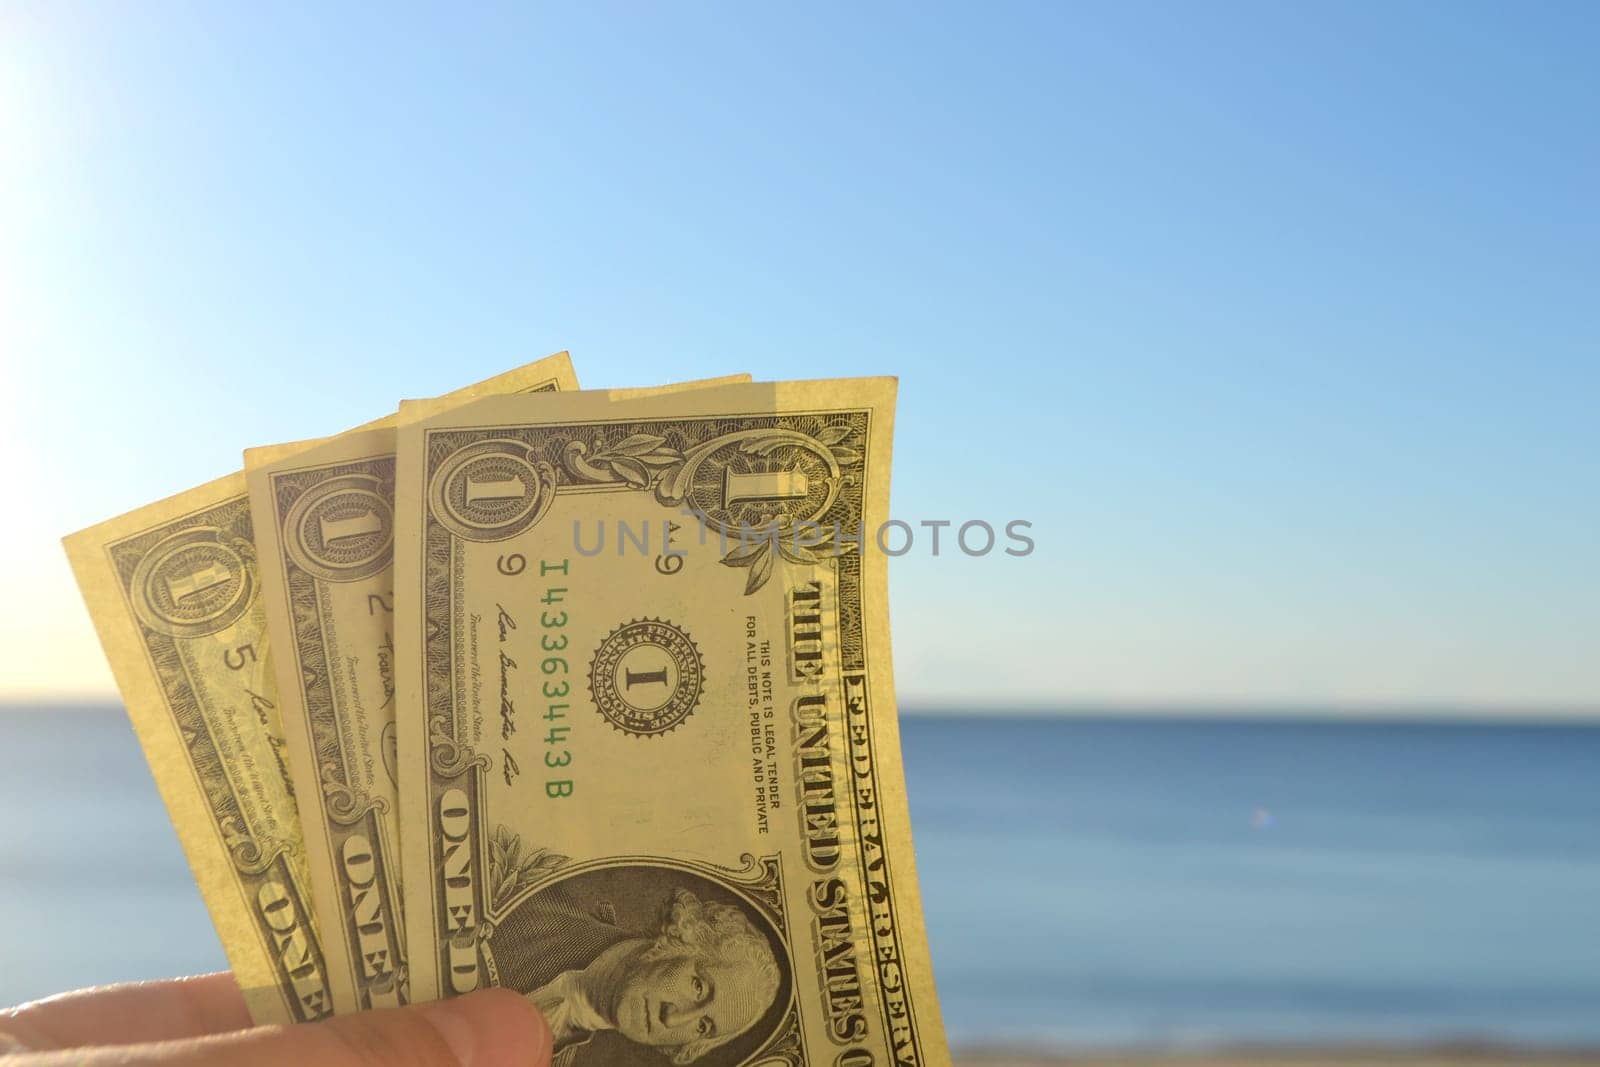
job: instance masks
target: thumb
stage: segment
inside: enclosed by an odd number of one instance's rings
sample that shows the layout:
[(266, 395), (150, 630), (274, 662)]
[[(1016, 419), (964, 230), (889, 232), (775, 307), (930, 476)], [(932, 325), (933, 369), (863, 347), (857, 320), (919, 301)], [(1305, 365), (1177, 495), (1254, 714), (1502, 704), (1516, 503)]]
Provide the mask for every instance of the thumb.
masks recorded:
[[(544, 1018), (526, 998), (508, 989), (488, 989), (455, 999), (341, 1016), (313, 1024), (265, 1027), (182, 1041), (69, 1053), (73, 1066), (98, 1067), (102, 1062), (120, 1067), (199, 1067), (218, 1063), (233, 1067), (275, 1067), (305, 1065), (320, 1067), (550, 1067), (553, 1035)], [(55, 1064), (53, 1058), (39, 1057), (41, 1067)]]

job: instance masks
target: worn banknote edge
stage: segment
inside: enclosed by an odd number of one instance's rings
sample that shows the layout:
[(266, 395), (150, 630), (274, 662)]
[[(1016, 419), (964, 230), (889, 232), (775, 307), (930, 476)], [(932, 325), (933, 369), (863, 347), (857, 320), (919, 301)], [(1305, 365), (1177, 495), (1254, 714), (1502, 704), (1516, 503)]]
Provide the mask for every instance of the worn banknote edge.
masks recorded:
[[(669, 383), (655, 386), (581, 390), (586, 395), (594, 396), (603, 395), (614, 401), (648, 398), (750, 383), (753, 377), (747, 372)], [(481, 392), (474, 396), (458, 398), (454, 396), (408, 400), (401, 401), (392, 426), (399, 428), (482, 399), (505, 395), (511, 392), (526, 393), (534, 390), (504, 390), (493, 394)]]
[[(562, 350), (540, 359), (476, 382), (440, 396), (417, 401), (403, 401), (402, 404), (419, 403), (427, 405), (433, 410), (446, 410), (452, 405), (466, 403), (495, 394), (545, 391), (550, 383), (571, 382), (571, 386), (560, 385), (559, 389), (569, 391), (579, 388), (569, 352)], [(251, 447), (243, 450), (245, 472), (278, 462), (288, 457), (331, 442), (347, 435), (394, 427), (400, 422), (400, 404), (395, 411), (355, 427), (342, 434)]]

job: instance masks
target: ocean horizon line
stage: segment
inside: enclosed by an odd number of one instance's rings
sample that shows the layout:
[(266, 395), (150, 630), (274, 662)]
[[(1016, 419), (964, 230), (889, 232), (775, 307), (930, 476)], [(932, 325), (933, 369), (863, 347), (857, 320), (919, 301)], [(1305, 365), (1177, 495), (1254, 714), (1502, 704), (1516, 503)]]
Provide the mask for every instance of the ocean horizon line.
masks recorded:
[[(1600, 726), (1600, 706), (1427, 704), (1378, 704), (1374, 703), (1177, 701), (1167, 702), (1067, 701), (1056, 703), (1001, 703), (979, 706), (959, 701), (900, 700), (898, 709), (903, 717), (930, 720), (985, 720), (1180, 723), (1225, 723), (1349, 725), (1417, 725)], [(62, 695), (0, 696), (0, 714), (66, 714), (123, 711), (125, 705), (118, 697)]]

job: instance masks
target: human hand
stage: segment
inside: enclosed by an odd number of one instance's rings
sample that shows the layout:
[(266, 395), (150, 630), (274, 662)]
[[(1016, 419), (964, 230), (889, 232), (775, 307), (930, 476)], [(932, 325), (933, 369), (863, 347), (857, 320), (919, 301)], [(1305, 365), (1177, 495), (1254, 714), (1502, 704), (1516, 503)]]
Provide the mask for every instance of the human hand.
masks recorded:
[(0, 1066), (11, 1067), (162, 1067), (314, 1065), (318, 1067), (550, 1067), (552, 1046), (550, 1027), (525, 998), (509, 990), (491, 989), (447, 1001), (348, 1015), (308, 1025), (253, 1027), (232, 975), (221, 973), (188, 978), (110, 986), (67, 993), (0, 1012)]

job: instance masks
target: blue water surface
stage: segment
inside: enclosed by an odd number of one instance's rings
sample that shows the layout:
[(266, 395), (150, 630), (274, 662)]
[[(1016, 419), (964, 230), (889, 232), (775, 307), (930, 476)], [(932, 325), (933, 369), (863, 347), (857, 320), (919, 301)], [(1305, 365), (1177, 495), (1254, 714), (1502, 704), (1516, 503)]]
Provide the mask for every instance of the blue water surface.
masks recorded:
[(949, 1030), (962, 1043), (995, 1038), (1064, 1045), (1196, 1045), (1238, 1041), (1486, 1039), (1559, 1045), (1600, 1042), (1600, 730), (1582, 727), (1000, 719), (908, 721), (903, 742), (931, 946)]
[[(929, 936), (946, 1024), (958, 1045), (995, 1041), (1056, 1047), (1193, 1046), (1245, 1041), (1452, 1040), (1465, 1038), (1545, 1044), (1600, 1044), (1600, 729), (1581, 727), (907, 716), (902, 735)], [(144, 763), (120, 708), (0, 713), (0, 961), (0, 1004), (83, 985), (224, 968), (226, 964)]]

